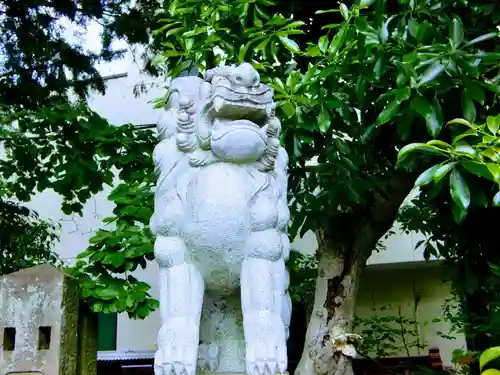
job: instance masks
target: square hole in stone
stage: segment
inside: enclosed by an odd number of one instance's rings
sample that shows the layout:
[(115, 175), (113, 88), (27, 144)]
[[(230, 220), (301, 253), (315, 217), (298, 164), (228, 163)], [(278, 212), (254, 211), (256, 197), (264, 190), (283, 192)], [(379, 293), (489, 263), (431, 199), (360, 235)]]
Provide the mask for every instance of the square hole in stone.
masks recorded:
[(40, 326), (38, 330), (38, 349), (41, 350), (46, 350), (50, 348), (51, 336), (51, 327), (49, 326)]
[(13, 327), (6, 327), (4, 328), (3, 337), (3, 350), (6, 351), (12, 351), (15, 349), (16, 329)]

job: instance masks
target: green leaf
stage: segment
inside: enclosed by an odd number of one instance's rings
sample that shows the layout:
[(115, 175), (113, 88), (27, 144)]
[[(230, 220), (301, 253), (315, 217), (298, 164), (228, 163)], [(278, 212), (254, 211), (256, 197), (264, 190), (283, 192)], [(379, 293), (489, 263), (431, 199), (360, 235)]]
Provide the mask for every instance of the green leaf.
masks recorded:
[(289, 50), (293, 53), (299, 53), (300, 51), (300, 49), (297, 43), (289, 38), (284, 36), (280, 36), (279, 38), (282, 44)]
[(500, 182), (500, 166), (499, 164), (491, 163), (486, 163), (487, 168), (488, 170), (491, 174), (495, 182)]
[(427, 116), (431, 114), (433, 110), (432, 107), (431, 103), (427, 101), (424, 97), (419, 95), (420, 96), (415, 96), (412, 100), (411, 105), (414, 110), (423, 118), (425, 119)]
[(471, 199), (469, 187), (461, 174), (457, 169), (453, 169), (450, 176), (450, 193), (454, 202), (456, 203), (458, 207), (466, 211), (470, 204), (470, 199)]
[(110, 288), (98, 289), (94, 292), (96, 296), (104, 300), (109, 300), (114, 299), (120, 296), (120, 294), (116, 289), (109, 287)]
[(371, 6), (375, 1), (376, 0), (361, 0), (359, 5), (360, 9), (367, 8)]
[(461, 144), (455, 147), (455, 151), (461, 153), (473, 156), (474, 155), (476, 154), (476, 150), (471, 146), (466, 144)]
[(94, 236), (89, 239), (89, 243), (92, 244), (96, 244), (101, 242), (112, 236), (112, 233), (108, 231), (100, 229), (99, 229)]
[(500, 207), (500, 191), (499, 191), (494, 195), (493, 200), (493, 205), (496, 207)]
[(393, 101), (386, 106), (379, 115), (375, 123), (379, 126), (386, 123), (391, 120), (394, 115), (398, 112), (400, 106), (400, 102), (398, 101)]
[(497, 32), (491, 32), (493, 33), (488, 33), (480, 36), (472, 40), (465, 44), (466, 47), (494, 38), (499, 36)]
[(245, 60), (246, 55), (251, 43), (249, 43), (241, 45), (238, 54), (238, 58), (240, 62), (244, 62)]
[(348, 20), (349, 16), (349, 11), (347, 7), (344, 3), (341, 3), (340, 6), (340, 12), (342, 16), (345, 20)]
[(465, 119), (473, 123), (476, 117), (476, 109), (474, 103), (465, 88), (462, 92), (461, 99), (462, 111)]
[(392, 90), (392, 93), (397, 101), (404, 102), (402, 101), (408, 100), (411, 95), (411, 88), (409, 87), (403, 87), (398, 89)]
[(325, 53), (327, 50), (329, 42), (328, 36), (327, 35), (323, 35), (325, 36), (320, 37), (318, 42), (318, 46), (321, 51), (321, 52)]
[(98, 301), (95, 301), (90, 304), (90, 306), (92, 311), (98, 313), (103, 311), (104, 304), (102, 302)]
[(414, 152), (421, 152), (433, 154), (439, 154), (443, 153), (437, 148), (423, 143), (412, 143), (403, 147), (398, 153), (397, 160), (397, 164), (401, 164), (406, 157), (410, 154)]
[(467, 209), (464, 209), (455, 203), (455, 201), (451, 201), (451, 209), (453, 217), (455, 221), (455, 222), (459, 224), (463, 222), (467, 215), (468, 211)]
[(451, 39), (454, 46), (454, 47), (458, 47), (463, 41), (464, 37), (464, 33), (462, 25), (460, 21), (457, 17), (454, 17), (454, 18), (451, 25), (450, 32), (450, 39)]
[(435, 165), (429, 168), (420, 175), (415, 182), (415, 187), (420, 187), (426, 185), (431, 182), (436, 171), (439, 169), (440, 165)]
[(338, 9), (328, 9), (324, 10), (319, 10), (314, 13), (316, 14), (321, 14), (337, 12), (340, 10)]
[(439, 140), (433, 140), (435, 139), (428, 141), (427, 144), (433, 146), (437, 147), (443, 150), (451, 150), (452, 148), (453, 147), (446, 142)]
[(436, 97), (433, 104), (432, 104), (426, 100), (423, 96), (417, 96), (413, 98), (411, 105), (414, 110), (421, 116), (425, 119), (428, 132), (434, 137), (438, 135), (442, 128), (444, 120), (443, 119), (441, 107)]
[(479, 177), (484, 178), (491, 180), (494, 180), (494, 177), (486, 165), (472, 161), (461, 161), (461, 165), (469, 172)]
[(270, 37), (266, 37), (268, 38), (264, 38), (257, 46), (255, 46), (254, 50), (258, 52), (258, 51), (262, 51), (265, 50), (266, 47), (270, 40)]
[(287, 116), (290, 118), (294, 116), (296, 112), (295, 106), (294, 106), (292, 102), (288, 101), (286, 101), (281, 104), (281, 108), (285, 114)]
[(328, 111), (325, 107), (321, 107), (321, 109), (318, 118), (318, 124), (319, 130), (323, 133), (324, 133), (329, 129), (331, 122), (330, 116)]
[(479, 360), (480, 368), (481, 372), (483, 368), (489, 363), (500, 358), (500, 346), (498, 347), (494, 347), (487, 349), (481, 354)]
[(487, 119), (487, 126), (491, 133), (495, 135), (496, 135), (500, 126), (500, 115), (496, 115), (498, 116), (488, 116)]
[(294, 29), (299, 28), (305, 25), (305, 22), (301, 21), (294, 21), (290, 23), (283, 27), (282, 26), (282, 30), (289, 29)]
[(337, 33), (333, 39), (329, 47), (328, 52), (332, 54), (334, 54), (338, 52), (344, 43), (348, 31), (349, 23), (345, 23)]
[(444, 124), (444, 117), (442, 107), (436, 95), (433, 100), (432, 107), (432, 112), (426, 118), (426, 125), (429, 132), (433, 137), (437, 137), (441, 130)]
[(465, 86), (469, 95), (471, 96), (471, 98), (480, 104), (483, 105), (485, 100), (485, 95), (483, 89), (476, 83), (472, 81), (468, 80), (465, 81)]
[(450, 162), (443, 165), (440, 165), (438, 169), (434, 172), (433, 179), (436, 184), (438, 182), (444, 177), (456, 166), (457, 162)]
[(112, 252), (110, 253), (106, 253), (105, 257), (103, 259), (103, 263), (108, 264), (110, 264), (115, 267), (120, 267), (118, 266), (124, 265), (123, 264), (125, 260), (124, 254), (121, 252)]
[(468, 121), (464, 119), (458, 118), (457, 118), (448, 122), (447, 125), (459, 124), (467, 126), (472, 129), (474, 129), (474, 125)]
[(419, 77), (418, 82), (418, 87), (419, 87), (432, 81), (441, 74), (444, 70), (444, 64), (443, 66), (440, 62), (436, 62), (432, 65)]
[(411, 18), (408, 22), (408, 29), (410, 33), (410, 35), (414, 37), (415, 38), (417, 38), (419, 25), (417, 21), (415, 19)]
[(376, 81), (379, 81), (381, 78), (386, 68), (385, 64), (384, 62), (385, 58), (383, 54), (380, 54), (374, 66), (374, 76)]

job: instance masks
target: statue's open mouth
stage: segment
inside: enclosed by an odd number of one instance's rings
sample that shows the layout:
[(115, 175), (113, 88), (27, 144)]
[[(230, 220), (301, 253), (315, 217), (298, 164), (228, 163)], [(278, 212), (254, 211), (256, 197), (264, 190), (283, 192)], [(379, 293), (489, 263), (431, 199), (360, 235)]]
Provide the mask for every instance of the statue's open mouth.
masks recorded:
[(264, 126), (267, 122), (271, 113), (274, 108), (274, 104), (272, 99), (273, 91), (268, 87), (264, 85), (249, 88), (243, 87), (234, 88), (230, 85), (219, 84), (214, 89), (212, 96), (211, 105), (208, 111), (208, 116), (213, 119), (225, 119), (230, 121), (241, 120), (247, 120), (256, 126), (260, 127)]

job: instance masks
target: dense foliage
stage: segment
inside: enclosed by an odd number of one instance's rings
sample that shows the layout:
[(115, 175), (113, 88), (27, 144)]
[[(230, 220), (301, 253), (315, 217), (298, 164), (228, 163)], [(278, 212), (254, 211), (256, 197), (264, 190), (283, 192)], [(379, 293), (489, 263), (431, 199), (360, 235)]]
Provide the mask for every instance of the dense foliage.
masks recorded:
[[(421, 244), (425, 248), (424, 255), (444, 258), (451, 272), (448, 278), (452, 283), (457, 310), (445, 317), (453, 324), (454, 330), (465, 333), (470, 353), (476, 353), (499, 344), (498, 338), (500, 333), (500, 302), (498, 295), (500, 288), (500, 258), (497, 251), (496, 222), (499, 212), (499, 159), (497, 151), (500, 116), (488, 116), (484, 123), (475, 123), (462, 119), (456, 119), (449, 122), (451, 129), (450, 141), (430, 144), (413, 144), (400, 151), (400, 156), (415, 157), (430, 155), (435, 164), (421, 174), (416, 181), (416, 185), (422, 190), (420, 196), (402, 210), (400, 220), (405, 228), (422, 232), (426, 237)], [(471, 370), (478, 372), (477, 363), (472, 362)]]
[(0, 204), (0, 275), (4, 275), (22, 269), (39, 264), (45, 263), (58, 264), (58, 256), (53, 251), (53, 245), (57, 238), (57, 232), (55, 227), (49, 222), (45, 220), (41, 220), (36, 213), (18, 204), (11, 201), (2, 201)]
[[(3, 157), (0, 163), (0, 240), (2, 255), (0, 266), (2, 274), (40, 262), (55, 261), (51, 248), (57, 232), (50, 223), (39, 219), (35, 213), (23, 207), (22, 202), (29, 201), (33, 194), (50, 188), (63, 197), (62, 210), (66, 213), (81, 213), (83, 205), (92, 195), (102, 190), (103, 184), (114, 184), (113, 172), (119, 170), (121, 179), (143, 179), (141, 166), (149, 164), (153, 137), (151, 132), (138, 132), (130, 125), (114, 127), (87, 107), (85, 100), (89, 90), (105, 91), (105, 83), (96, 68), (96, 62), (112, 60), (117, 55), (111, 48), (114, 39), (121, 36), (131, 43), (148, 42), (148, 21), (153, 21), (157, 1), (131, 1), (127, 0), (95, 1), (52, 0), (46, 1), (30, 0), (26, 1), (4, 0), (0, 2), (0, 24), (2, 31), (0, 46), (2, 57), (0, 64), (0, 137)], [(93, 20), (104, 26), (102, 53), (93, 53), (84, 49), (78, 39), (68, 40), (64, 22), (79, 26), (83, 31)]]

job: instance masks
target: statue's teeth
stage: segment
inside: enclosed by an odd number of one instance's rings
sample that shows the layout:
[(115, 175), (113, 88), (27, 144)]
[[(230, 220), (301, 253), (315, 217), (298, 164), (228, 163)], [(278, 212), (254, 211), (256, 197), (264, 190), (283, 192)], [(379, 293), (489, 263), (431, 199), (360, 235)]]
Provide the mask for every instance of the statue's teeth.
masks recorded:
[(214, 100), (214, 107), (216, 111), (220, 111), (221, 110), (223, 105), (224, 105), (224, 99), (220, 98), (221, 97), (216, 97)]

